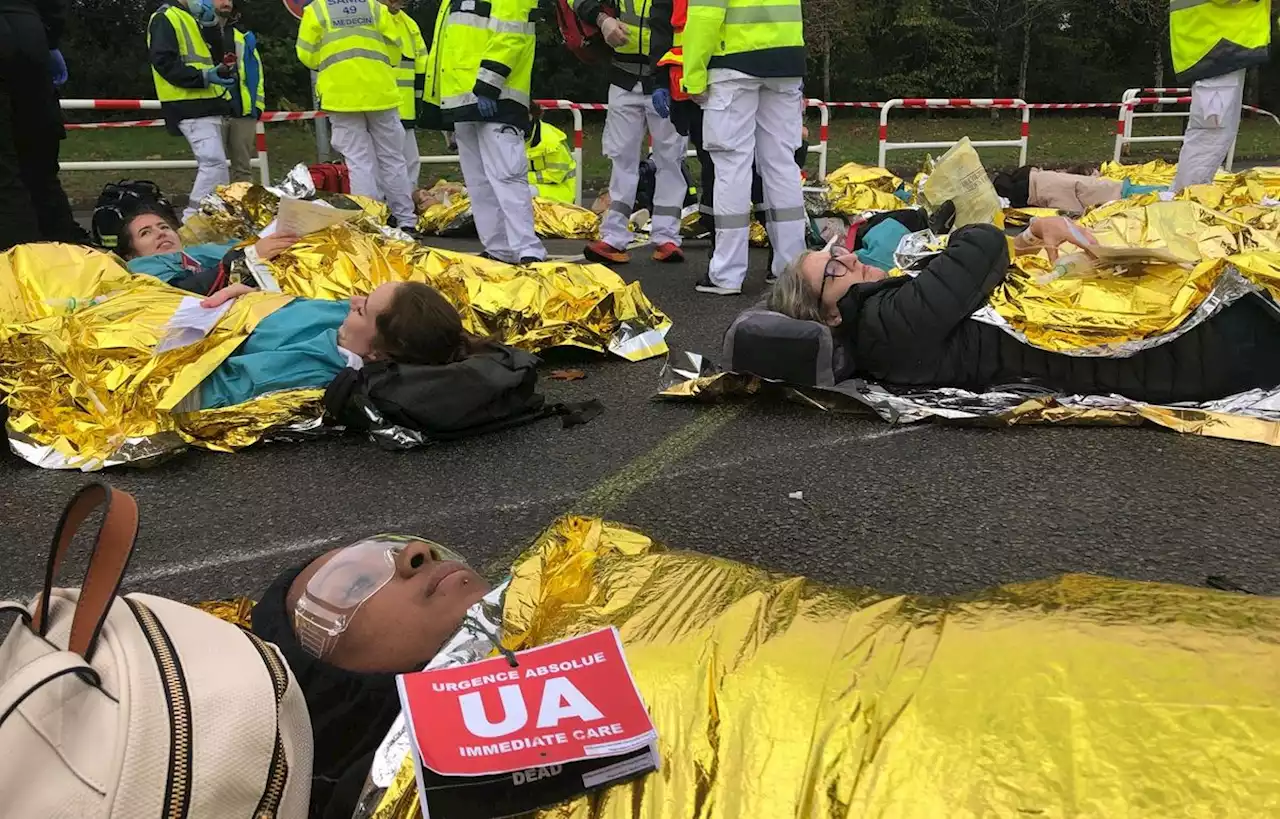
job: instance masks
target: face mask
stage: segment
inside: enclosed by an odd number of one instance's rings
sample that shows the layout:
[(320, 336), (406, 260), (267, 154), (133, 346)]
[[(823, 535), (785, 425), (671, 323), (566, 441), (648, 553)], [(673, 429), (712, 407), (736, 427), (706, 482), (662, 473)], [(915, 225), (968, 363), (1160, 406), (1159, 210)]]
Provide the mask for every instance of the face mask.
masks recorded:
[(198, 23), (204, 26), (211, 26), (215, 24), (216, 20), (216, 14), (211, 0), (188, 0), (187, 4), (190, 11), (196, 19)]

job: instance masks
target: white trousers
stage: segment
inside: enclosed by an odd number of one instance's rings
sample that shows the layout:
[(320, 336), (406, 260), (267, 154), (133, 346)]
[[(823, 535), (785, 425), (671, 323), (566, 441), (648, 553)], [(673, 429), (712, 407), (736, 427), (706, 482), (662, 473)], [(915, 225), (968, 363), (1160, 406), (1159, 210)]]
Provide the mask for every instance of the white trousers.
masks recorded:
[(806, 213), (803, 202), (800, 171), (793, 156), (800, 145), (803, 122), (803, 104), (800, 78), (742, 78), (711, 80), (703, 106), (704, 116), (703, 144), (713, 158), (715, 170), (714, 203), (716, 243), (709, 270), (710, 282), (723, 287), (740, 288), (747, 274), (753, 162), (762, 177), (767, 232), (774, 252), (773, 272), (776, 276), (805, 250)]
[(416, 129), (406, 128), (404, 134), (404, 144), (403, 148), (405, 161), (407, 169), (411, 195), (418, 187), (421, 167), (420, 151), (416, 136)]
[(216, 186), (229, 184), (230, 180), (224, 138), (224, 121), (222, 116), (213, 116), (179, 121), (179, 129), (189, 142), (197, 164), (197, 170), (188, 205), (183, 214), (184, 221), (196, 212), (201, 201), (216, 190)]
[(1177, 192), (1190, 185), (1211, 184), (1218, 169), (1223, 165), (1237, 137), (1241, 116), (1246, 71), (1242, 70), (1196, 82), (1192, 86), (1191, 113), (1179, 159), (1173, 190)]
[(629, 91), (610, 85), (603, 137), (603, 154), (613, 162), (609, 188), (611, 205), (603, 220), (602, 239), (614, 248), (625, 249), (635, 238), (628, 224), (634, 208), (639, 178), (639, 166), (647, 126), (653, 137), (652, 154), (657, 171), (652, 212), (651, 240), (654, 245), (681, 244), (680, 220), (687, 189), (682, 167), (688, 140), (679, 135), (670, 121), (657, 115), (649, 95), (636, 90)]
[(478, 233), (485, 250), (497, 259), (515, 264), (523, 258), (546, 259), (546, 250), (535, 232), (532, 200), (527, 179), (528, 163), (523, 132), (513, 125), (491, 122), (460, 122), (455, 125), (458, 154)]
[(386, 202), (399, 227), (412, 228), (416, 223), (404, 153), (405, 134), (397, 108), (383, 111), (363, 112), (330, 112), (328, 116), (331, 126), (331, 140), (333, 147), (341, 153), (348, 167), (352, 193)]

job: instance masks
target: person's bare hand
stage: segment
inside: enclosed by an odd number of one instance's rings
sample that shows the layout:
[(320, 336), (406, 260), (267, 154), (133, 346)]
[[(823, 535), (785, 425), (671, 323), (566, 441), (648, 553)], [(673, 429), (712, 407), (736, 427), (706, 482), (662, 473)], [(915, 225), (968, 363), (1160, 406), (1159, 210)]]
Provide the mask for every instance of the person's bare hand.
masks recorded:
[(258, 256), (264, 261), (270, 261), (298, 241), (297, 236), (276, 234), (259, 240), (255, 245)]
[(1056, 261), (1059, 254), (1059, 246), (1068, 243), (1078, 246), (1087, 253), (1091, 253), (1091, 247), (1098, 243), (1091, 231), (1079, 225), (1067, 217), (1050, 217), (1035, 220), (1031, 226), (1031, 232), (1044, 247), (1051, 261)]
[(240, 296), (256, 291), (254, 287), (241, 283), (237, 283), (218, 290), (201, 301), (201, 307), (208, 309), (218, 307)]

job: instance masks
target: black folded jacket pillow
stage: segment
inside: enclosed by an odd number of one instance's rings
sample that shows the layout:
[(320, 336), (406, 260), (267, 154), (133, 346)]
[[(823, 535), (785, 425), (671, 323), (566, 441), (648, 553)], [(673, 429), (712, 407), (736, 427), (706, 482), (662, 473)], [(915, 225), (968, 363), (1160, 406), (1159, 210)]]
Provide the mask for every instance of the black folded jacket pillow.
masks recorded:
[(727, 368), (733, 372), (746, 373), (799, 386), (831, 387), (848, 377), (854, 369), (843, 346), (834, 342), (830, 328), (818, 322), (801, 320), (758, 307), (747, 310), (737, 317), (724, 336), (723, 359)]

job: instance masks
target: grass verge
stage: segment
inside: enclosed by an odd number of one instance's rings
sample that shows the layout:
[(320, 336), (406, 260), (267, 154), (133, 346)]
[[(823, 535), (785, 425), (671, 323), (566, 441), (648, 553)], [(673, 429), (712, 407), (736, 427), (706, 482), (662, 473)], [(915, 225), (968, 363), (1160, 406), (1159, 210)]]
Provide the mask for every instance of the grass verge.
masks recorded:
[[(1111, 158), (1114, 144), (1114, 118), (1107, 116), (1043, 116), (1032, 119), (1028, 163), (1051, 167), (1085, 163), (1096, 165)], [(184, 138), (171, 136), (162, 127), (71, 132), (62, 147), (62, 160), (190, 159), (190, 150)], [(894, 113), (889, 125), (889, 138), (899, 141), (946, 141), (967, 135), (976, 140), (1017, 138), (1019, 118), (1006, 115), (995, 122), (985, 113), (945, 114), (906, 111)], [(877, 158), (878, 112), (843, 112), (834, 115), (829, 130), (829, 171), (850, 160), (873, 165)], [(184, 197), (194, 178), (194, 170), (162, 171), (70, 171), (62, 173), (63, 184), (78, 209), (90, 208), (104, 184), (123, 178), (150, 178), (171, 195)], [(317, 161), (313, 125), (305, 122), (267, 124), (270, 171), (276, 179), (296, 163)], [(1242, 124), (1236, 156), (1239, 161), (1266, 161), (1280, 156), (1280, 128), (1270, 119), (1249, 116)], [(584, 112), (584, 191), (593, 192), (608, 185), (609, 163), (600, 153), (603, 113)], [(1177, 143), (1134, 145), (1127, 161), (1138, 162), (1156, 158), (1177, 160)], [(922, 151), (896, 151), (889, 153), (888, 164), (898, 174), (910, 178), (926, 156)], [(1183, 120), (1139, 120), (1135, 136), (1173, 133), (1184, 124)], [(983, 149), (983, 158), (990, 169), (1016, 167), (1017, 149)], [(441, 177), (461, 180), (457, 165), (424, 165), (421, 182), (425, 187)], [(445, 155), (443, 138), (436, 132), (419, 134), (420, 147), (425, 155)], [(572, 126), (567, 112), (548, 112), (549, 119), (567, 130)], [(808, 120), (812, 143), (817, 140), (817, 118), (811, 110)], [(811, 156), (808, 167), (811, 176), (817, 173), (817, 158)]]

